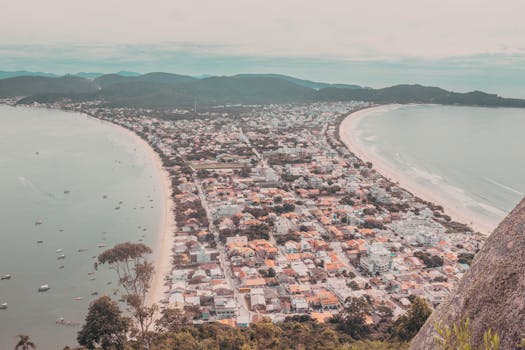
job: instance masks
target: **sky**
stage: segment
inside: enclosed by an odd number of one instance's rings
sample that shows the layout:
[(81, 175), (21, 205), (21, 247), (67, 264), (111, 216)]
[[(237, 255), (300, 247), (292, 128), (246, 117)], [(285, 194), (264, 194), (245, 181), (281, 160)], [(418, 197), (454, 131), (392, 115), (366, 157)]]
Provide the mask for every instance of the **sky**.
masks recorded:
[(205, 74), (224, 75), (247, 72), (271, 72), (298, 75), (304, 78), (336, 82), (345, 82), (377, 87), (399, 83), (420, 83), (464, 90), (477, 89), (525, 97), (525, 88), (518, 77), (525, 72), (525, 1), (521, 0), (365, 0), (301, 0), (150, 0), (146, 1), (102, 0), (38, 0), (12, 1), (0, 0), (0, 70), (35, 70), (68, 73), (79, 71), (166, 71), (195, 75)]

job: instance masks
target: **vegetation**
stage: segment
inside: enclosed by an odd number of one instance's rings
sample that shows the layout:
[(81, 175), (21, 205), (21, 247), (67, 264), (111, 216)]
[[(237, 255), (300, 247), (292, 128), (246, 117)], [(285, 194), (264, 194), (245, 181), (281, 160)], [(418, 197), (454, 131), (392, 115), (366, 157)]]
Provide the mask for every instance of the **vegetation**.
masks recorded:
[(129, 310), (139, 330), (132, 329), (133, 333), (138, 333), (139, 342), (150, 348), (150, 330), (154, 320), (154, 316), (158, 309), (157, 305), (147, 305), (146, 298), (154, 271), (154, 266), (144, 257), (152, 252), (150, 248), (143, 244), (125, 242), (105, 251), (98, 256), (98, 262), (101, 264), (108, 264), (118, 275), (119, 284), (124, 290), (123, 298), (129, 307)]
[(126, 335), (130, 327), (130, 320), (123, 316), (118, 304), (112, 300), (109, 296), (103, 296), (91, 302), (83, 327), (79, 332), (77, 338), (78, 343), (90, 350), (94, 349), (97, 344), (104, 350), (111, 349), (120, 350), (124, 349), (127, 340)]
[(344, 310), (338, 315), (333, 318), (332, 322), (337, 323), (337, 328), (341, 331), (349, 335), (354, 339), (359, 340), (365, 338), (371, 331), (370, 327), (367, 323), (366, 319), (370, 314), (370, 306), (365, 298), (349, 297), (346, 301)]
[(406, 315), (401, 316), (393, 323), (392, 332), (393, 337), (403, 341), (408, 341), (412, 339), (423, 325), (432, 312), (432, 310), (428, 304), (423, 298), (416, 296), (413, 301)]
[(472, 253), (462, 253), (458, 254), (458, 262), (464, 264), (470, 265), (474, 257), (474, 254)]
[(477, 348), (473, 344), (472, 333), (470, 329), (470, 324), (468, 319), (467, 319), (459, 324), (454, 324), (452, 327), (444, 326), (438, 323), (434, 326), (437, 333), (436, 342), (442, 350), (500, 350), (500, 338), (498, 334), (489, 329), (483, 333), (483, 338), (482, 345)]
[(427, 268), (431, 268), (443, 266), (443, 260), (441, 257), (434, 255), (433, 257), (431, 254), (424, 252), (420, 251), (416, 251), (413, 255), (418, 258), (421, 259)]
[(269, 75), (241, 75), (226, 77), (214, 77), (199, 79), (175, 74), (161, 73), (150, 73), (138, 76), (128, 77), (113, 74), (100, 76), (93, 81), (74, 76), (50, 77), (24, 76), (0, 80), (0, 97), (21, 96), (29, 96), (18, 102), (22, 104), (29, 104), (34, 102), (49, 103), (66, 100), (79, 102), (101, 100), (103, 106), (126, 107), (166, 108), (171, 107), (192, 108), (196, 99), (200, 106), (209, 106), (229, 104), (253, 104), (294, 103), (324, 101), (346, 101), (357, 100), (378, 103), (434, 103), (450, 105), (471, 105), (488, 106), (525, 107), (525, 100), (502, 98), (498, 96), (477, 91), (466, 93), (456, 93), (435, 87), (427, 87), (419, 85), (398, 85), (381, 89), (365, 89), (350, 85), (325, 85), (312, 88), (311, 82), (307, 82), (288, 77)]

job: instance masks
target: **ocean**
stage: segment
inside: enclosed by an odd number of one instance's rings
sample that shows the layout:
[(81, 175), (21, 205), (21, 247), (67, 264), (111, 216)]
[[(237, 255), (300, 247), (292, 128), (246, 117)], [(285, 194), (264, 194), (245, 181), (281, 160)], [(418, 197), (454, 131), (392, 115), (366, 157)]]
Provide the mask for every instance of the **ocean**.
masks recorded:
[(406, 105), (372, 110), (359, 120), (353, 131), (353, 136), (357, 138), (365, 153), (383, 161), (401, 177), (438, 195), (446, 202), (464, 212), (466, 217), (485, 222), (494, 227), (506, 216), (525, 194), (525, 109), (499, 108), (487, 108), (429, 105)]
[[(96, 273), (94, 267), (95, 257), (103, 250), (121, 242), (142, 240), (152, 247), (157, 240), (161, 217), (160, 205), (161, 187), (158, 170), (148, 150), (132, 135), (114, 126), (80, 114), (51, 110), (0, 106), (0, 277), (11, 273), (12, 279), (0, 281), (0, 303), (8, 302), (8, 308), (0, 311), (0, 349), (14, 348), (16, 334), (28, 334), (40, 349), (61, 349), (66, 345), (74, 345), (78, 326), (57, 325), (55, 321), (61, 318), (73, 324), (82, 323), (90, 301), (97, 297), (91, 294), (113, 294), (117, 285), (114, 272), (102, 267)], [(43, 293), (37, 292), (38, 286), (48, 284), (51, 290)]]

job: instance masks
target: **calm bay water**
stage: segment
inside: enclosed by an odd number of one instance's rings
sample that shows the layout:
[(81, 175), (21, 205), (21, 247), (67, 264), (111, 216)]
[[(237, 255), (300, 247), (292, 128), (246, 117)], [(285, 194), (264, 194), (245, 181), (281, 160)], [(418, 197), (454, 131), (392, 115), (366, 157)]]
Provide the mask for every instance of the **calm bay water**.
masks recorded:
[[(103, 268), (92, 275), (94, 256), (104, 250), (98, 246), (105, 243), (109, 248), (116, 243), (143, 239), (148, 244), (155, 242), (160, 222), (159, 201), (161, 197), (159, 175), (149, 154), (135, 139), (115, 127), (78, 114), (49, 110), (17, 108), (0, 106), (0, 275), (11, 274), (13, 279), (0, 281), (0, 303), (8, 302), (8, 310), (0, 310), (0, 349), (14, 348), (16, 334), (29, 334), (39, 349), (62, 349), (63, 345), (76, 345), (75, 337), (79, 328), (58, 325), (54, 322), (61, 317), (68, 321), (82, 323), (93, 292), (110, 294), (117, 287), (113, 273)], [(37, 287), (47, 283), (51, 288), (47, 293), (37, 293)], [(67, 255), (64, 260), (56, 258), (61, 254)]]
[(390, 110), (372, 112), (359, 122), (357, 135), (365, 147), (387, 162), (404, 176), (441, 194), (450, 202), (459, 204), (495, 225), (514, 207), (525, 194), (525, 109), (460, 107), (453, 106), (423, 105), (399, 106)]

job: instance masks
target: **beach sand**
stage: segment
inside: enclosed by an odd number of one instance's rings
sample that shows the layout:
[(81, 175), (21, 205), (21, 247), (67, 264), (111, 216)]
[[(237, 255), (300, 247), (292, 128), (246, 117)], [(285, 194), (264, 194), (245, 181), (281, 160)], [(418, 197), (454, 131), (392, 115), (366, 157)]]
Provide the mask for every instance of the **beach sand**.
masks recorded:
[(161, 185), (161, 202), (160, 231), (156, 242), (153, 248), (153, 262), (155, 269), (155, 273), (153, 277), (147, 299), (148, 304), (158, 303), (164, 296), (164, 276), (170, 273), (172, 268), (171, 259), (171, 253), (174, 242), (175, 222), (173, 213), (174, 203), (171, 196), (172, 192), (171, 180), (167, 171), (164, 167), (160, 157), (147, 142), (128, 129), (122, 128), (123, 129), (137, 139), (137, 143), (147, 150), (155, 164)]
[(343, 120), (339, 129), (341, 141), (345, 144), (348, 149), (364, 162), (371, 162), (374, 169), (387, 178), (424, 200), (443, 206), (445, 213), (455, 221), (467, 224), (477, 231), (485, 235), (489, 235), (492, 232), (496, 225), (477, 213), (462, 205), (461, 201), (457, 200), (451, 196), (447, 196), (447, 191), (438, 191), (434, 188), (429, 188), (419, 183), (409, 176), (404, 174), (386, 159), (381, 157), (367, 148), (361, 141), (359, 137), (359, 123), (367, 116), (376, 112), (384, 112), (398, 108), (403, 105), (395, 105), (385, 105), (363, 109), (352, 113)]
[(167, 171), (164, 167), (160, 157), (148, 143), (131, 130), (114, 123), (86, 115), (88, 117), (116, 128), (127, 135), (135, 141), (136, 145), (146, 151), (154, 162), (160, 184), (161, 196), (161, 201), (159, 206), (161, 210), (159, 230), (154, 246), (152, 247), (153, 253), (152, 260), (155, 270), (146, 302), (149, 304), (157, 303), (165, 296), (164, 291), (164, 276), (170, 273), (172, 268), (171, 259), (171, 251), (174, 244), (174, 233), (176, 229), (175, 218), (173, 214), (174, 204), (173, 200), (171, 196), (172, 192), (171, 180)]

